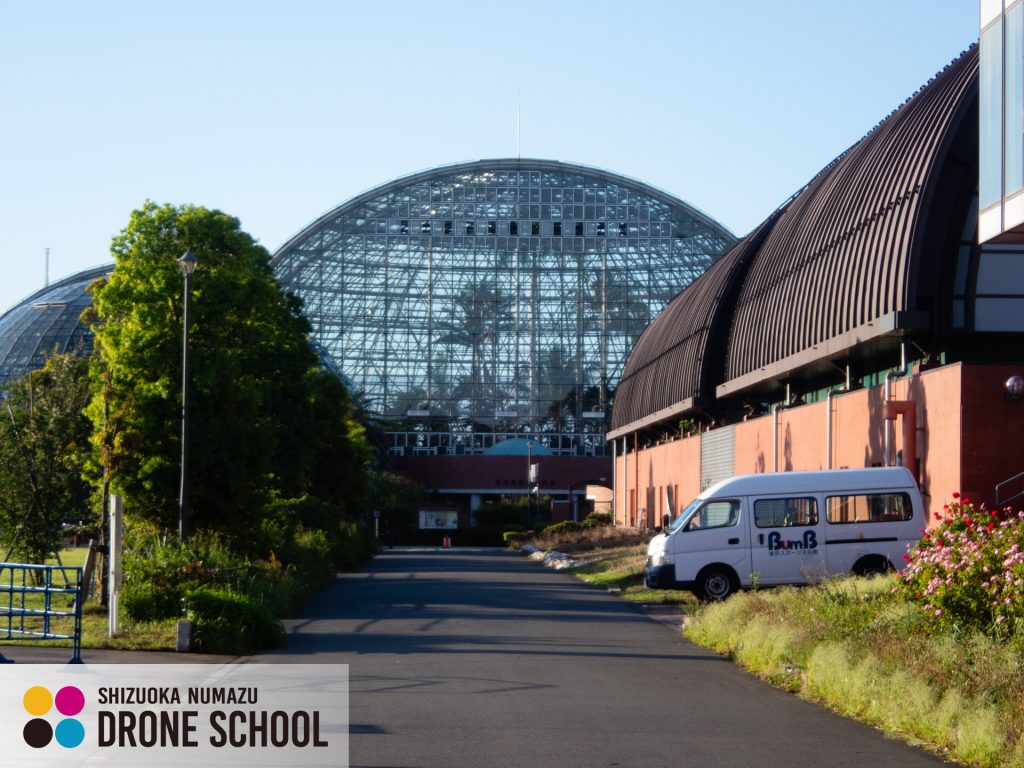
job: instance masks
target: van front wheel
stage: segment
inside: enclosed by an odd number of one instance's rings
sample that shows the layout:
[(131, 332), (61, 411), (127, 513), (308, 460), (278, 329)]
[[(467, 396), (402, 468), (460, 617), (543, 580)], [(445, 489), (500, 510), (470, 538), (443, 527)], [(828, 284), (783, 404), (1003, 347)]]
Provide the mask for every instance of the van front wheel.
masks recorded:
[(737, 590), (738, 586), (734, 575), (726, 569), (721, 567), (711, 567), (702, 572), (699, 576), (697, 581), (696, 590), (698, 597), (707, 601), (720, 601), (725, 599)]

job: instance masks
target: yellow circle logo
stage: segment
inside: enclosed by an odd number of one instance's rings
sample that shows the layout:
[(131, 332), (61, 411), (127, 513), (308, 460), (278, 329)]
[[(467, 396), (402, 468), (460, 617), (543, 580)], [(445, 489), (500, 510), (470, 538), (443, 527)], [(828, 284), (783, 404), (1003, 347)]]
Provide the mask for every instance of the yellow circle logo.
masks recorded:
[(53, 700), (51, 693), (47, 688), (40, 686), (34, 686), (26, 691), (23, 698), (23, 704), (28, 713), (36, 717), (40, 717), (46, 714), (52, 706)]

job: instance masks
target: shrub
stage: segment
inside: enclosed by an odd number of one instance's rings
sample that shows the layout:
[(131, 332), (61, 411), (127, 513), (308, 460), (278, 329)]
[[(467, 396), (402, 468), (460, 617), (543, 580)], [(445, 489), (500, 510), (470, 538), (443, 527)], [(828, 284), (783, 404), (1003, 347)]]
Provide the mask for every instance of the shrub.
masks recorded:
[(583, 528), (590, 528), (608, 526), (612, 525), (612, 517), (610, 513), (604, 513), (592, 512), (583, 520), (582, 525)]
[(157, 587), (153, 583), (139, 580), (131, 580), (124, 583), (119, 598), (121, 608), (128, 619), (138, 622), (152, 622), (181, 616), (183, 612), (184, 591), (180, 589), (169, 589)]
[(206, 586), (190, 591), (187, 596), (188, 614), (193, 623), (192, 637), (195, 650), (200, 652), (230, 654), (247, 654), (259, 649), (282, 647), (286, 638), (284, 628), (268, 609), (251, 598)]
[(491, 504), (485, 504), (476, 510), (475, 514), (477, 526), (488, 529), (505, 530), (512, 526), (521, 525), (528, 515), (528, 506), (520, 504), (495, 503)]
[(975, 508), (969, 499), (959, 499), (959, 494), (954, 494), (954, 502), (945, 506), (946, 514), (938, 528), (928, 532), (905, 558), (907, 566), (902, 573), (898, 589), (906, 598), (923, 606), (925, 612), (939, 623), (974, 627), (994, 634), (1006, 634), (1024, 626), (1024, 513), (987, 511), (983, 506)]
[(543, 529), (542, 534), (546, 536), (550, 536), (571, 533), (576, 533), (582, 530), (582, 525), (574, 521), (568, 520), (559, 523), (547, 526)]
[(516, 531), (506, 531), (503, 535), (504, 542), (507, 547), (519, 549), (527, 540), (529, 535), (524, 532)]

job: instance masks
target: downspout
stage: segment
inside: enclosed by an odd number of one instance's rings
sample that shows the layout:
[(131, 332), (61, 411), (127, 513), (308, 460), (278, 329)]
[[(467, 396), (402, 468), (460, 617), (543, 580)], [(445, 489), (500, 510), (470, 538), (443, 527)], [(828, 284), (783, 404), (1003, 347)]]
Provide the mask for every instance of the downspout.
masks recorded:
[(791, 407), (791, 387), (787, 381), (786, 388), (786, 397), (784, 403), (773, 405), (772, 409), (773, 417), (773, 472), (778, 472), (778, 411)]
[(618, 497), (617, 491), (618, 487), (618, 483), (617, 479), (618, 475), (617, 468), (617, 439), (612, 440), (612, 457), (613, 461), (612, 484), (613, 500), (612, 523), (612, 527), (617, 527), (617, 518), (615, 512), (615, 501)]
[[(891, 386), (893, 379), (904, 376), (907, 372), (906, 353), (906, 346), (905, 342), (901, 342), (901, 362), (899, 370), (889, 370), (885, 377), (884, 400), (887, 405), (892, 399)], [(888, 416), (885, 416), (884, 427), (884, 458), (883, 465), (887, 467), (892, 465), (892, 452), (893, 436)], [(883, 407), (884, 411), (888, 406), (886, 405)]]
[(888, 431), (890, 421), (895, 421), (897, 416), (902, 416), (903, 466), (909, 469), (917, 482), (916, 431), (916, 403), (910, 399), (901, 401), (889, 400), (884, 405), (884, 416)]
[(634, 432), (634, 444), (635, 464), (634, 468), (635, 476), (635, 503), (633, 511), (636, 516), (634, 523), (639, 528), (640, 515), (639, 514), (640, 503), (639, 490), (639, 437), (638, 432)]
[(829, 389), (826, 399), (827, 404), (826, 427), (827, 453), (827, 469), (831, 470), (833, 467), (833, 447), (832, 449), (833, 437), (832, 400), (836, 394), (844, 393), (850, 391), (850, 368), (847, 364), (845, 381), (844, 385), (839, 389)]

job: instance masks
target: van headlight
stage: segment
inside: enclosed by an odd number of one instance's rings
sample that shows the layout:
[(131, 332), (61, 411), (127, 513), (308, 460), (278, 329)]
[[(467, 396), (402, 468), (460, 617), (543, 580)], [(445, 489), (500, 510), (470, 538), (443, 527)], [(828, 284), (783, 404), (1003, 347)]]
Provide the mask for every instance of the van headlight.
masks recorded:
[(662, 551), (651, 555), (651, 565), (655, 567), (671, 564), (673, 561), (671, 555), (664, 551)]

